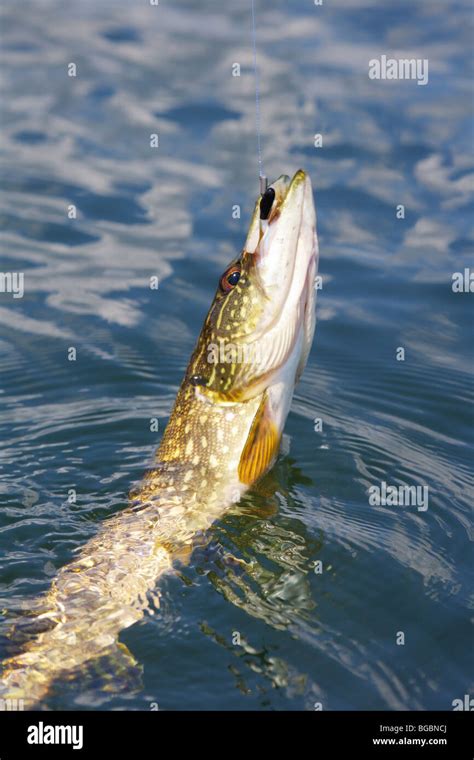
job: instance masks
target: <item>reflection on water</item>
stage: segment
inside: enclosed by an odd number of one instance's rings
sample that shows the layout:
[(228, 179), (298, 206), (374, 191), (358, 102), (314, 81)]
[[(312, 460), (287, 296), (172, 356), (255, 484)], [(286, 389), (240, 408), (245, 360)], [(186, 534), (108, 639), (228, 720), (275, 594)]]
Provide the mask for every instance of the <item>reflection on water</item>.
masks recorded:
[[(54, 708), (161, 709), (312, 709), (319, 701), (325, 709), (447, 709), (471, 688), (466, 676), (471, 598), (472, 378), (470, 294), (451, 291), (452, 274), (472, 265), (472, 85), (466, 61), (471, 60), (472, 14), (468, 2), (455, 0), (446, 15), (435, 0), (396, 3), (390, 8), (373, 0), (323, 4), (273, 2), (271, 15), (258, 2), (264, 167), (270, 178), (305, 167), (316, 190), (323, 280), (315, 344), (289, 416), (284, 454), (272, 473), (207, 535), (198, 537), (196, 549), (164, 583), (145, 620), (122, 634), (125, 649), (56, 685), (46, 707)], [(126, 506), (127, 493), (146, 468), (159, 438), (149, 424), (158, 417), (161, 435), (185, 365), (223, 266), (241, 247), (256, 192), (255, 125), (249, 9), (240, 4), (218, 9), (212, 0), (187, 0), (153, 7), (141, 2), (42, 2), (6, 0), (1, 11), (2, 120), (0, 218), (3, 229), (1, 271), (24, 272), (25, 298), (0, 293), (0, 500), (0, 656), (13, 644), (5, 637), (13, 620), (47, 589), (56, 571), (95, 533), (102, 519)], [(429, 59), (430, 83), (370, 81), (367, 61), (383, 53)], [(369, 505), (367, 489), (380, 483), (429, 487), (429, 509)], [(17, 633), (20, 640), (36, 624), (29, 616)], [(323, 134), (323, 149), (313, 148), (316, 133)], [(405, 205), (405, 219), (396, 219), (396, 205)], [(70, 62), (76, 63), (77, 77), (66, 76)], [(76, 362), (66, 360), (71, 345), (77, 350)], [(398, 347), (405, 348), (405, 361), (395, 361)], [(232, 77), (233, 63), (240, 63), (241, 77)], [(149, 147), (152, 134), (159, 135), (159, 148)], [(158, 277), (159, 289), (150, 289), (150, 277)]]
[[(263, 492), (269, 486), (268, 479), (275, 479), (275, 472), (260, 484), (260, 490), (246, 496), (233, 512), (209, 532), (209, 542), (204, 551), (197, 549), (194, 560), (197, 572), (206, 574), (209, 581), (226, 599), (252, 616), (262, 620), (275, 629), (287, 629), (300, 618), (305, 619), (307, 615), (316, 605), (311, 596), (311, 591), (306, 575), (313, 569), (321, 544), (307, 533), (303, 521), (285, 516), (287, 510), (291, 513), (291, 495), (281, 492), (267, 496)], [(283, 487), (285, 482), (281, 479), (279, 487)], [(285, 499), (285, 511), (281, 508)]]

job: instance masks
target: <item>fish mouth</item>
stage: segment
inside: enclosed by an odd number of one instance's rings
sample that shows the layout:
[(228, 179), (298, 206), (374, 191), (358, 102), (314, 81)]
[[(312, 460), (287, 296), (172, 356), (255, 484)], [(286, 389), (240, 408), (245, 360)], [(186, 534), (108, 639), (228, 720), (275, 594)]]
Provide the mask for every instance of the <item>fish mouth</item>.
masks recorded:
[(256, 270), (263, 293), (270, 305), (265, 308), (262, 320), (259, 326), (261, 330), (267, 329), (276, 321), (284, 308), (288, 311), (295, 306), (305, 286), (308, 271), (318, 254), (316, 231), (316, 217), (310, 177), (300, 168), (291, 179), (286, 175), (280, 176), (257, 201), (245, 245), (245, 250), (255, 254)]
[(244, 340), (256, 359), (251, 365), (241, 365), (236, 374), (233, 392), (228, 395), (243, 400), (253, 397), (271, 384), (291, 375), (293, 383), (299, 378), (311, 347), (315, 324), (315, 291), (314, 286), (319, 253), (316, 231), (316, 215), (310, 177), (302, 170), (298, 170), (291, 180), (287, 175), (280, 176), (257, 201), (244, 248), (245, 252), (254, 256), (253, 274), (258, 284), (262, 306), (261, 315), (253, 333)]
[(273, 225), (281, 216), (283, 209), (286, 209), (286, 217), (295, 217), (302, 209), (301, 189), (306, 183), (311, 187), (309, 178), (304, 171), (300, 169), (295, 174), (292, 179), (287, 175), (282, 175), (267, 187), (267, 191), (257, 199), (244, 248), (248, 252), (257, 253), (260, 242), (267, 232), (269, 227)]
[[(319, 252), (316, 231), (316, 215), (310, 177), (300, 168), (291, 179), (286, 175), (280, 176), (257, 202), (245, 246), (246, 250), (255, 254), (256, 271), (264, 298), (264, 307), (261, 319), (251, 340), (260, 340), (279, 325), (280, 329), (276, 331), (281, 339), (282, 329), (289, 341), (291, 332), (296, 335), (298, 327), (308, 314), (309, 309), (314, 309), (314, 280)], [(274, 196), (269, 209), (268, 202)], [(276, 359), (269, 357), (269, 362)]]

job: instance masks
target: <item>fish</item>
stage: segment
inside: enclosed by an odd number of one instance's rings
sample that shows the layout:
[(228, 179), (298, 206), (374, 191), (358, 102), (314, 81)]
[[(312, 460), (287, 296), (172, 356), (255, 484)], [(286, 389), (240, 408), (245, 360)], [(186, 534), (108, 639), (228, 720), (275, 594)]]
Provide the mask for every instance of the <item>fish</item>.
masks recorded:
[(315, 207), (311, 179), (301, 168), (291, 178), (282, 174), (256, 201), (243, 249), (221, 274), (215, 295), (192, 354), (156, 455), (141, 481), (131, 491), (127, 508), (103, 521), (96, 535), (57, 573), (35, 616), (44, 628), (1, 664), (0, 698), (23, 701), (24, 710), (41, 705), (55, 684), (107, 654), (133, 658), (118, 638), (121, 632), (141, 620), (150, 606), (151, 595), (159, 593), (159, 580), (185, 558), (189, 558), (198, 538), (268, 472), (275, 462), (294, 391), (308, 358), (315, 328), (316, 277), (319, 257)]

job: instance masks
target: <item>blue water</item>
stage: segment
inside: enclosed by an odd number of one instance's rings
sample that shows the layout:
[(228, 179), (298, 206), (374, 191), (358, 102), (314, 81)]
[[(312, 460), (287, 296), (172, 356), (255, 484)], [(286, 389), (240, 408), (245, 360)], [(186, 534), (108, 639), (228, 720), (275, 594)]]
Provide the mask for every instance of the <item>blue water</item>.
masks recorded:
[[(141, 667), (114, 677), (111, 689), (100, 673), (76, 673), (71, 682), (56, 682), (45, 706), (54, 709), (230, 709), (387, 709), (452, 709), (452, 701), (473, 692), (470, 619), (472, 604), (472, 294), (452, 292), (452, 274), (473, 266), (472, 10), (468, 0), (395, 2), (335, 0), (318, 7), (302, 0), (257, 2), (264, 166), (270, 179), (303, 166), (311, 175), (317, 204), (323, 283), (315, 342), (289, 417), (282, 456), (264, 482), (211, 531), (210, 542), (161, 584), (161, 608), (121, 635)], [(102, 520), (127, 504), (127, 492), (150, 462), (221, 271), (243, 243), (257, 187), (250, 4), (183, 0), (152, 7), (143, 2), (4, 1), (1, 24), (1, 272), (24, 272), (24, 298), (0, 292), (1, 440), (0, 593), (2, 657), (8, 650), (10, 619), (47, 589), (55, 573), (96, 532)], [(429, 82), (369, 80), (368, 60), (381, 55), (429, 59)], [(382, 483), (428, 487), (429, 508), (370, 505), (368, 488)], [(160, 433), (150, 432), (150, 419), (159, 418)], [(323, 148), (314, 148), (314, 133), (323, 134)], [(77, 64), (77, 77), (66, 76), (70, 62)], [(159, 148), (150, 148), (151, 133), (159, 134)], [(151, 276), (159, 276), (159, 290), (149, 289)], [(77, 206), (77, 219), (68, 219), (68, 205)], [(241, 205), (241, 219), (232, 219), (233, 205)], [(405, 219), (395, 217), (398, 204), (405, 205)], [(77, 361), (68, 361), (68, 348), (76, 347)], [(231, 76), (236, 61), (242, 76)]]

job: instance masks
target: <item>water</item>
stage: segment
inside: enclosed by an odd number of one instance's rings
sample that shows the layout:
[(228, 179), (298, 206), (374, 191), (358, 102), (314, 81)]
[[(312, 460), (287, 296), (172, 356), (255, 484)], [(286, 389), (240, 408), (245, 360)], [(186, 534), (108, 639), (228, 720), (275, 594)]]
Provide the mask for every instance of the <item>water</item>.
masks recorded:
[[(212, 530), (209, 542), (162, 584), (162, 608), (121, 635), (143, 671), (112, 674), (108, 689), (101, 673), (77, 674), (68, 684), (57, 683), (46, 705), (51, 708), (159, 709), (312, 709), (319, 701), (325, 709), (452, 709), (452, 700), (472, 692), (469, 665), (470, 553), (472, 362), (472, 295), (452, 292), (451, 274), (472, 265), (472, 108), (471, 61), (472, 13), (467, 2), (416, 2), (308, 3), (262, 2), (257, 3), (264, 162), (269, 179), (304, 166), (313, 179), (318, 210), (322, 276), (316, 340), (287, 423), (284, 454), (257, 490)], [(242, 244), (258, 187), (257, 177), (250, 4), (180, 1), (149, 8), (146, 2), (27, 2), (3, 2), (1, 33), (2, 106), (2, 271), (25, 272), (25, 298), (0, 294), (1, 441), (0, 607), (7, 612), (1, 627), (3, 657), (9, 621), (27, 601), (46, 590), (54, 574), (96, 531), (102, 519), (126, 506), (128, 490), (149, 464), (221, 271)], [(368, 59), (382, 55), (429, 58), (429, 83), (370, 81)], [(429, 508), (369, 505), (368, 488), (381, 483), (428, 486)], [(323, 149), (313, 147), (314, 133), (323, 133)], [(77, 206), (77, 220), (67, 219), (69, 203)], [(405, 219), (396, 219), (396, 205), (406, 205)], [(241, 220), (231, 218), (234, 204), (242, 206)], [(159, 134), (159, 149), (150, 148), (151, 133)], [(149, 430), (152, 418), (159, 418), (160, 434)], [(151, 276), (159, 276), (159, 290), (149, 289)], [(76, 78), (66, 76), (70, 62), (77, 65)], [(241, 77), (230, 75), (235, 62), (241, 64)], [(397, 347), (405, 348), (405, 361), (396, 361)], [(67, 361), (70, 347), (76, 348), (77, 361)], [(405, 633), (405, 645), (396, 645), (398, 631)]]

